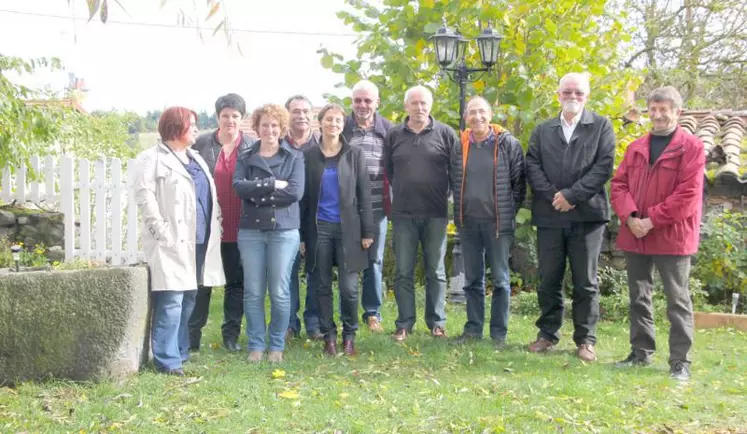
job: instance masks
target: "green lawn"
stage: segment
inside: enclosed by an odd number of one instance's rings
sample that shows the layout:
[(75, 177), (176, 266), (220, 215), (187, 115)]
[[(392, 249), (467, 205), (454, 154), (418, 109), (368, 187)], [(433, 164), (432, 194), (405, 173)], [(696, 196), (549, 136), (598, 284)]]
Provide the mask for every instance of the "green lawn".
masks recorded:
[[(627, 324), (602, 323), (599, 327), (598, 362), (586, 365), (575, 358), (568, 338), (550, 355), (531, 355), (523, 349), (534, 336), (533, 317), (512, 316), (507, 349), (496, 352), (488, 339), (464, 347), (430, 338), (421, 319), (413, 336), (403, 345), (391, 342), (396, 307), (391, 294), (384, 307), (386, 334), (376, 336), (361, 330), (357, 341), (359, 357), (322, 358), (320, 344), (298, 339), (292, 342), (281, 366), (247, 364), (245, 354), (229, 354), (219, 346), (222, 291), (216, 291), (202, 350), (186, 366), (190, 378), (167, 377), (148, 369), (124, 383), (74, 384), (66, 382), (28, 383), (14, 389), (0, 388), (0, 432), (101, 432), (272, 433), (285, 432), (438, 433), (607, 432), (611, 433), (740, 432), (747, 430), (747, 335), (733, 330), (697, 331), (692, 380), (684, 385), (668, 379), (666, 326), (659, 326), (659, 350), (654, 367), (618, 371), (610, 363), (628, 355)], [(455, 337), (464, 323), (464, 307), (449, 305), (447, 331)]]

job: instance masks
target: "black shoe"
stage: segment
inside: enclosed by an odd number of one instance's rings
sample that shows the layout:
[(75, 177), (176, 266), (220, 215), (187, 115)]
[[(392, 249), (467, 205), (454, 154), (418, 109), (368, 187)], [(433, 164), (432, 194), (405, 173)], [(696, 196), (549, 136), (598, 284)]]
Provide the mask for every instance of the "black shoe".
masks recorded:
[(482, 336), (480, 335), (469, 333), (464, 333), (454, 338), (453, 343), (457, 345), (464, 345), (482, 340)]
[(670, 367), (670, 377), (676, 380), (681, 381), (688, 381), (690, 378), (689, 366), (687, 363), (680, 361), (674, 361)]
[(232, 338), (228, 338), (224, 339), (223, 344), (226, 350), (230, 352), (237, 352), (241, 351), (241, 346), (238, 344), (236, 339)]
[(160, 370), (157, 372), (164, 374), (169, 375), (182, 377), (185, 376), (183, 369), (179, 368), (175, 369), (172, 369)]
[(632, 352), (631, 352), (627, 358), (621, 361), (616, 362), (614, 366), (618, 368), (641, 367), (649, 366), (651, 363), (651, 361), (647, 359), (643, 359), (639, 357)]
[(500, 350), (505, 348), (506, 346), (506, 341), (505, 337), (493, 337), (491, 339), (495, 348), (496, 349)]
[(200, 347), (199, 343), (197, 344), (190, 344), (188, 351), (192, 353), (198, 352), (200, 351)]

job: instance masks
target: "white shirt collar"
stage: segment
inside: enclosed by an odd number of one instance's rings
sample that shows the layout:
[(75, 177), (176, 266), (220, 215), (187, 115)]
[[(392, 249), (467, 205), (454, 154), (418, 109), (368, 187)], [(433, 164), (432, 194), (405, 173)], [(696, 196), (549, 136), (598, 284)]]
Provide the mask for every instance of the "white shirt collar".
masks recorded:
[(562, 127), (571, 128), (575, 127), (578, 123), (583, 113), (583, 111), (582, 111), (572, 118), (572, 122), (570, 123), (567, 122), (565, 116), (564, 118), (563, 112), (561, 112), (560, 117)]

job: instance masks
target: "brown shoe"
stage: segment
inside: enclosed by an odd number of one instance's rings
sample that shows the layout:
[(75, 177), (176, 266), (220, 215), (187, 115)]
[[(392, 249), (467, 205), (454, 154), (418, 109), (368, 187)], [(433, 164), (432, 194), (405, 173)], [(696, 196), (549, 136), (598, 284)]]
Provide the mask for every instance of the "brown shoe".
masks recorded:
[(283, 361), (283, 352), (281, 351), (269, 351), (267, 357), (267, 361), (270, 363), (279, 363)]
[(577, 348), (577, 356), (582, 360), (588, 362), (592, 362), (596, 360), (595, 348), (593, 344), (580, 344)]
[(533, 353), (538, 353), (545, 352), (551, 350), (554, 346), (554, 342), (541, 337), (529, 345), (528, 350)]
[(354, 340), (352, 339), (344, 339), (343, 342), (344, 350), (343, 348), (344, 353), (348, 356), (355, 356), (357, 353), (355, 349)]
[(257, 363), (261, 361), (263, 356), (263, 352), (261, 351), (249, 351), (248, 361), (253, 363)]
[(384, 330), (382, 325), (378, 318), (375, 316), (371, 316), (367, 318), (367, 324), (368, 328), (371, 332), (378, 333), (383, 332)]
[(393, 336), (393, 339), (397, 342), (402, 342), (406, 340), (408, 335), (408, 331), (406, 329), (402, 328), (397, 328)]
[(323, 348), (323, 352), (327, 355), (333, 357), (337, 355), (336, 342), (335, 340), (330, 340), (325, 342), (325, 344)]
[(445, 338), (448, 336), (447, 335), (445, 331), (442, 327), (438, 326), (435, 326), (431, 331), (432, 336), (436, 338)]

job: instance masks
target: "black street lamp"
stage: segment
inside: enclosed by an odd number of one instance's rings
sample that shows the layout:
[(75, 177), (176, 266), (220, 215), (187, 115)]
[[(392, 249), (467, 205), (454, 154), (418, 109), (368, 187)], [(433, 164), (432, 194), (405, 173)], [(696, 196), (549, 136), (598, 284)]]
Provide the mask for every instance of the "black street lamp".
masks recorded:
[(479, 80), (483, 74), (475, 75), (475, 73), (489, 73), (497, 63), (499, 57), (501, 36), (499, 32), (489, 27), (485, 28), (476, 39), (483, 67), (477, 68), (468, 68), (465, 59), (465, 51), (469, 40), (463, 37), (459, 33), (448, 28), (444, 19), (444, 24), (431, 38), (434, 42), (437, 60), (441, 70), (447, 74), (450, 79), (459, 85), (460, 97), (459, 115), (460, 119), (460, 131), (464, 131), (465, 125), (464, 117), (465, 101), (465, 88), (467, 83)]
[[(480, 79), (484, 73), (489, 73), (497, 63), (499, 57), (501, 34), (489, 27), (483, 30), (476, 39), (483, 68), (468, 68), (465, 59), (465, 53), (468, 40), (455, 31), (448, 28), (444, 18), (443, 26), (429, 39), (433, 39), (438, 63), (442, 70), (453, 81), (459, 85), (459, 130), (464, 132), (465, 126), (464, 112), (465, 108), (465, 92), (466, 84)], [(455, 303), (464, 303), (466, 300), (463, 288), (464, 284), (464, 266), (459, 239), (457, 235), (452, 251), (452, 267), (448, 291), (448, 300)]]

